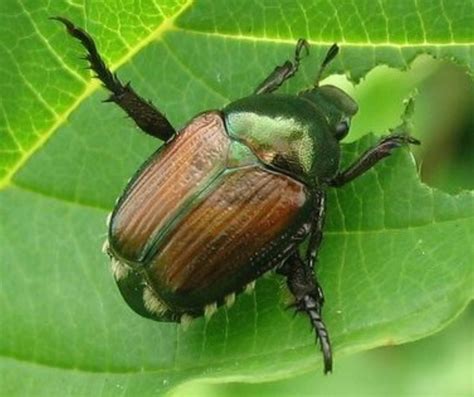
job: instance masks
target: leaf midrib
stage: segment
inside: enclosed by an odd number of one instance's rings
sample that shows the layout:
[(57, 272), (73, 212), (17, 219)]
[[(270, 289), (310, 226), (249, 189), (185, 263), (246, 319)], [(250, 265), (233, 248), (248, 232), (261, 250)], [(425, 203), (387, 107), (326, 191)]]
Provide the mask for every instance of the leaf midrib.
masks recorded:
[[(359, 42), (340, 40), (336, 40), (337, 44), (342, 47), (366, 47), (375, 48), (380, 47), (384, 48), (389, 47), (400, 49), (402, 48), (435, 47), (453, 47), (474, 46), (474, 41), (452, 42), (423, 42), (411, 43), (381, 42)], [(185, 28), (174, 25), (172, 30), (174, 31), (220, 38), (231, 40), (237, 40), (257, 42), (267, 42), (279, 44), (290, 44), (295, 45), (297, 38), (281, 38), (252, 36), (240, 34), (236, 34), (215, 32), (210, 32), (193, 29)], [(313, 46), (331, 46), (336, 41), (327, 41), (306, 39), (309, 44)]]

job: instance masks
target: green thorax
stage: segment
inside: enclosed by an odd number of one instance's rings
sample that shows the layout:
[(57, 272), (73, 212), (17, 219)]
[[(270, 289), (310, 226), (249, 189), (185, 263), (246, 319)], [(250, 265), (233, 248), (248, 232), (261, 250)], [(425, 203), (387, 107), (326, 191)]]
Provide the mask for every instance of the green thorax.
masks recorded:
[(243, 143), (251, 149), (261, 162), (275, 169), (290, 175), (304, 182), (310, 186), (317, 186), (334, 176), (338, 169), (340, 154), (339, 143), (330, 130), (326, 118), (321, 111), (310, 102), (303, 98), (292, 95), (280, 94), (270, 94), (268, 95), (256, 95), (247, 97), (234, 102), (224, 108), (225, 121), (227, 130), (231, 137)]

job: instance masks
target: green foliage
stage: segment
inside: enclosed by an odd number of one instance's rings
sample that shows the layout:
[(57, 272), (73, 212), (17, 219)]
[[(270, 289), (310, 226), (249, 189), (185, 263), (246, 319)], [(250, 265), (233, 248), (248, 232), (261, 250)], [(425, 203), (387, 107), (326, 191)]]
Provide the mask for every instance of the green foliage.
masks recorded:
[[(151, 322), (132, 313), (119, 296), (100, 248), (105, 237), (105, 218), (130, 175), (156, 147), (156, 142), (133, 131), (133, 125), (117, 108), (99, 103), (106, 96), (78, 58), (82, 51), (49, 16), (64, 15), (90, 31), (109, 63), (144, 96), (153, 99), (175, 125), (182, 125), (196, 112), (220, 106), (247, 93), (291, 53), (297, 37), (307, 37), (312, 44), (311, 57), (305, 60), (300, 75), (282, 89), (290, 92), (310, 84), (323, 53), (334, 40), (341, 44), (341, 55), (330, 71), (346, 73), (356, 81), (380, 63), (403, 69), (420, 53), (452, 58), (472, 72), (472, 37), (469, 28), (474, 25), (472, 2), (421, 2), (357, 1), (342, 4), (319, 0), (309, 7), (305, 2), (203, 1), (109, 2), (59, 2), (7, 0), (0, 3), (1, 114), (0, 123), (0, 201), (1, 391), (8, 395), (157, 395), (189, 379), (252, 380), (277, 379), (320, 367), (321, 362), (306, 320), (284, 310), (286, 296), (277, 277), (258, 280), (255, 294), (240, 296), (232, 310), (221, 309), (210, 321), (196, 320), (186, 332), (176, 325)], [(473, 296), (474, 195), (468, 191), (452, 197), (420, 183), (411, 155), (404, 149), (359, 180), (330, 195), (328, 219), (319, 275), (328, 297), (324, 312), (338, 356), (382, 345), (414, 340), (437, 331), (459, 314)], [(375, 140), (370, 135), (344, 148), (346, 162)]]
[(185, 384), (173, 391), (172, 397), (236, 397), (240, 396), (251, 397), (325, 397), (329, 396), (348, 397), (387, 396), (444, 396), (471, 397), (474, 389), (474, 380), (472, 376), (472, 359), (474, 351), (474, 341), (472, 337), (472, 330), (474, 326), (474, 305), (471, 304), (458, 319), (440, 332), (417, 342), (396, 346), (383, 347), (365, 352), (361, 354), (342, 357), (338, 360), (337, 371), (331, 377), (316, 373), (309, 373), (288, 379), (258, 384), (233, 383), (217, 384), (208, 384), (197, 381)]

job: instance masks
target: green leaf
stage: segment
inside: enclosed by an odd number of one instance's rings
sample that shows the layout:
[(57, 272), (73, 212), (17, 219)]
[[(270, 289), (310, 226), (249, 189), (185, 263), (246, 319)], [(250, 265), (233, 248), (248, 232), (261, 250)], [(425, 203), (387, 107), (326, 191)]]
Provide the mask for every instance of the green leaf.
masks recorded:
[[(1, 390), (8, 395), (157, 395), (185, 380), (196, 378), (258, 380), (285, 377), (320, 366), (320, 357), (305, 319), (284, 311), (285, 293), (277, 276), (259, 280), (254, 295), (241, 295), (231, 310), (222, 309), (207, 323), (200, 318), (186, 332), (176, 325), (151, 322), (132, 313), (120, 297), (100, 248), (105, 237), (105, 218), (130, 175), (157, 146), (156, 141), (136, 133), (132, 122), (114, 107), (99, 103), (106, 95), (83, 69), (82, 50), (49, 16), (64, 15), (89, 30), (108, 62), (145, 97), (152, 98), (176, 126), (183, 125), (192, 115), (248, 94), (274, 67), (290, 55), (297, 37), (306, 37), (312, 42), (311, 57), (305, 60), (300, 75), (282, 89), (292, 92), (311, 83), (323, 53), (334, 40), (342, 43), (341, 55), (331, 72), (346, 72), (356, 80), (380, 62), (402, 69), (420, 52), (451, 58), (472, 70), (472, 45), (473, 5), (465, 1), (419, 3), (355, 1), (338, 5), (323, 0), (310, 7), (297, 2), (197, 1), (123, 2), (54, 2), (9, 0), (0, 2), (1, 117), (0, 122), (0, 202)], [(404, 149), (359, 180), (330, 195), (328, 219), (319, 275), (328, 299), (324, 312), (337, 356), (389, 343), (402, 343), (431, 334), (453, 319), (473, 297), (472, 285), (474, 199), (471, 192), (452, 197), (420, 183), (410, 154)], [(345, 148), (345, 162), (375, 140), (370, 136)]]
[(474, 350), (474, 341), (472, 337), (472, 330), (474, 326), (474, 305), (471, 304), (458, 319), (440, 332), (416, 342), (397, 346), (386, 346), (359, 354), (338, 359), (337, 373), (332, 376), (310, 373), (288, 379), (258, 384), (237, 383), (211, 384), (197, 381), (187, 383), (173, 391), (173, 397), (189, 396), (196, 397), (232, 397), (236, 396), (255, 397), (288, 397), (313, 396), (317, 397), (336, 396), (364, 397), (369, 396), (447, 396), (470, 397), (474, 388), (474, 380), (472, 376), (472, 357)]

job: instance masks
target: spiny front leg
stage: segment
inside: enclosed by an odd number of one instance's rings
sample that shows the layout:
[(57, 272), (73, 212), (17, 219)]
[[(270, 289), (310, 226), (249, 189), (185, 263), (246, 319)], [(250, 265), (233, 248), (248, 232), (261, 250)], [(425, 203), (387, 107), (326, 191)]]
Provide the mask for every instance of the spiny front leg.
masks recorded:
[(329, 183), (330, 186), (336, 187), (340, 187), (353, 180), (367, 171), (380, 161), (382, 159), (390, 155), (394, 149), (402, 147), (411, 144), (419, 145), (420, 141), (406, 134), (394, 134), (383, 138), (373, 147), (364, 152), (358, 159), (345, 170), (337, 174)]
[(138, 96), (129, 83), (123, 85), (117, 76), (110, 71), (101, 57), (91, 36), (85, 31), (77, 27), (71, 22), (65, 18), (61, 17), (52, 17), (51, 19), (59, 21), (65, 25), (69, 34), (80, 41), (88, 53), (85, 58), (90, 64), (90, 68), (96, 73), (96, 76), (112, 94), (106, 102), (114, 102), (119, 106), (134, 120), (138, 127), (148, 134), (159, 139), (166, 141), (175, 135), (175, 130), (163, 114), (148, 101)]
[(293, 62), (287, 60), (282, 66), (277, 66), (271, 74), (255, 89), (254, 94), (261, 94), (270, 93), (274, 91), (280, 87), (284, 82), (290, 78), (295, 75), (299, 68), (299, 65), (302, 58), (302, 52), (304, 49), (307, 55), (309, 52), (309, 45), (305, 39), (299, 39), (296, 46), (295, 51)]
[(286, 276), (288, 288), (296, 300), (293, 305), (297, 312), (306, 313), (310, 320), (312, 328), (313, 328), (319, 341), (324, 363), (324, 373), (332, 372), (332, 350), (329, 336), (325, 325), (322, 319), (321, 313), (324, 302), (324, 297), (322, 289), (317, 282), (312, 268), (302, 260), (296, 251), (288, 259), (283, 266), (278, 272)]

